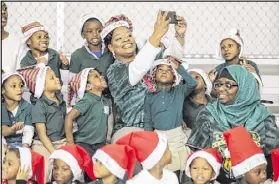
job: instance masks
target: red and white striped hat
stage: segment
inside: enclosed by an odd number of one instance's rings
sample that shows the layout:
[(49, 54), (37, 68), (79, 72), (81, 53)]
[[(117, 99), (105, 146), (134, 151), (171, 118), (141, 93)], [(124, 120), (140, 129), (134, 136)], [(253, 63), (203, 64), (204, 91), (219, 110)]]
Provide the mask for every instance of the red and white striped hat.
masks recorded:
[(212, 178), (211, 179), (211, 180), (215, 180), (218, 176), (220, 171), (222, 160), (222, 158), (220, 154), (219, 154), (217, 149), (213, 148), (209, 148), (205, 149), (199, 150), (189, 155), (187, 160), (185, 172), (187, 176), (191, 178), (190, 167), (191, 163), (197, 158), (202, 158), (206, 160), (210, 164), (213, 169), (215, 173), (214, 177)]
[(83, 175), (83, 171), (85, 171), (92, 180), (96, 180), (96, 177), (94, 176), (93, 169), (93, 163), (89, 154), (85, 149), (78, 145), (72, 144), (74, 145), (66, 145), (61, 147), (57, 149), (51, 154), (49, 158), (51, 166), (53, 166), (54, 160), (55, 159), (59, 159), (63, 161), (68, 165), (69, 165), (73, 174), (73, 177), (72, 181), (79, 180), (80, 180)]
[(114, 175), (119, 179), (123, 179), (127, 170), (128, 174), (128, 179), (130, 179), (133, 177), (134, 167), (135, 169), (136, 159), (135, 150), (127, 145), (122, 145), (113, 144), (109, 145), (106, 145), (100, 149), (98, 149), (92, 158), (95, 164), (97, 159), (98, 160)]
[(117, 15), (110, 18), (105, 24), (101, 33), (101, 38), (104, 39), (110, 32), (116, 28), (121, 27), (126, 27), (130, 29), (132, 33), (133, 29), (133, 27), (132, 23), (129, 19), (128, 17), (123, 14), (119, 14), (121, 15)]
[(240, 177), (254, 168), (262, 164), (267, 164), (263, 151), (256, 144), (250, 135), (247, 131), (243, 126), (239, 126), (239, 127), (234, 128), (222, 133), (226, 142), (228, 149), (230, 153), (231, 166), (232, 172), (235, 178), (239, 178)]
[(157, 133), (158, 132), (143, 131), (139, 131), (137, 132), (132, 132), (122, 137), (116, 141), (116, 144), (125, 145), (127, 145), (135, 149), (137, 160), (142, 164), (143, 168), (148, 170), (152, 168), (160, 161), (164, 154), (167, 148), (167, 138), (165, 134)]
[(26, 46), (26, 41), (35, 33), (39, 31), (43, 31), (48, 33), (47, 29), (42, 25), (38, 22), (34, 22), (32, 23), (31, 23), (21, 28), (24, 38), (23, 37), (23, 42)]
[(17, 70), (20, 75), (22, 75), (26, 82), (29, 89), (34, 95), (36, 98), (40, 98), (43, 93), (44, 88), (45, 84), (45, 79), (47, 70), (51, 68), (43, 64), (39, 64), (41, 65), (35, 65), (19, 69), (20, 70)]
[(70, 106), (72, 98), (73, 98), (74, 94), (76, 94), (80, 100), (81, 99), (82, 99), (84, 95), (86, 89), (87, 79), (88, 81), (88, 76), (90, 71), (96, 69), (94, 68), (86, 68), (84, 69), (73, 77), (69, 82), (68, 85), (68, 91), (67, 102), (68, 106)]
[(272, 150), (272, 156), (271, 154), (272, 159), (273, 171), (274, 175), (273, 176), (273, 180), (274, 182), (278, 182), (279, 184), (279, 148)]
[(45, 170), (44, 172), (45, 166), (45, 164), (44, 157), (36, 152), (29, 148), (18, 147), (18, 148), (20, 155), (20, 165), (23, 166), (25, 165), (30, 167), (31, 169), (31, 170), (28, 176), (28, 179), (34, 179), (36, 175), (36, 179), (39, 184), (44, 184)]

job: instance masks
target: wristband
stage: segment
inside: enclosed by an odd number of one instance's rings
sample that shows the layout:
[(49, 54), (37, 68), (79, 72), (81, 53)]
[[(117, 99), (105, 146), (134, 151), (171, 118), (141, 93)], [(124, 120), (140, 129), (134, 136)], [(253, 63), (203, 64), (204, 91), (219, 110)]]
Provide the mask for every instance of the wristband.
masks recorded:
[(178, 38), (176, 37), (183, 38), (185, 37), (185, 33), (181, 34), (179, 34), (175, 33), (175, 37)]

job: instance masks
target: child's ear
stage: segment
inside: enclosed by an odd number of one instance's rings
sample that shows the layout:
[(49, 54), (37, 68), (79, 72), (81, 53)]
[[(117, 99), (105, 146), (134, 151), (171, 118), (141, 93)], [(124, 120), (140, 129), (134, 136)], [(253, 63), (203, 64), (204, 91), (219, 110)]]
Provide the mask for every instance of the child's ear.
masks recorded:
[(213, 170), (212, 177), (213, 178), (214, 178), (216, 174), (215, 173)]
[(113, 53), (114, 56), (114, 49), (112, 45), (113, 44), (108, 44), (108, 49), (111, 50), (109, 51)]
[(83, 39), (85, 39), (84, 32), (82, 32), (81, 35)]
[(30, 37), (26, 42), (27, 45), (29, 46), (31, 43)]
[(92, 86), (89, 84), (87, 84), (86, 87), (86, 91), (88, 91), (92, 89)]

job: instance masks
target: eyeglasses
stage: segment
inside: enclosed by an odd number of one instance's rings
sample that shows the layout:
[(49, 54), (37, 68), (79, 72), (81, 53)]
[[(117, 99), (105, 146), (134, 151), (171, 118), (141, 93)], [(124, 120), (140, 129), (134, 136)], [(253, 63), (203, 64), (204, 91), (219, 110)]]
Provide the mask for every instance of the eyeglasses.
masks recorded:
[(214, 84), (214, 88), (217, 89), (218, 89), (222, 86), (224, 85), (226, 89), (232, 89), (230, 88), (235, 87), (239, 86), (236, 84), (232, 84), (228, 82), (224, 83), (219, 82), (215, 82)]

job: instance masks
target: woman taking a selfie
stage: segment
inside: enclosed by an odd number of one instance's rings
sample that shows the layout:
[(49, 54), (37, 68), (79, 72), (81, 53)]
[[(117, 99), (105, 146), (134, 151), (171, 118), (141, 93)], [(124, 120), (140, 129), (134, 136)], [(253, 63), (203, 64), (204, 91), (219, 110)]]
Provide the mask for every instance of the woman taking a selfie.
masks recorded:
[[(159, 11), (152, 35), (140, 51), (137, 53), (137, 46), (134, 38), (132, 34), (133, 29), (131, 21), (124, 15), (122, 15), (111, 17), (104, 27), (101, 34), (105, 44), (113, 55), (114, 55), (115, 61), (109, 68), (107, 72), (108, 82), (109, 88), (113, 97), (117, 112), (116, 121), (113, 132), (121, 130), (114, 135), (113, 140), (129, 132), (137, 130), (143, 130), (144, 126), (143, 118), (144, 114), (143, 106), (144, 102), (144, 98), (148, 90), (144, 85), (143, 81), (142, 81), (146, 73), (150, 70), (155, 59), (165, 57), (166, 54), (181, 57), (183, 54), (184, 36), (186, 29), (186, 23), (183, 17), (177, 16), (176, 18), (177, 22), (175, 26), (176, 36), (163, 38), (168, 31), (171, 18), (167, 19), (167, 11), (163, 14)], [(164, 43), (169, 44), (167, 49), (162, 48), (162, 42), (164, 38)]]

